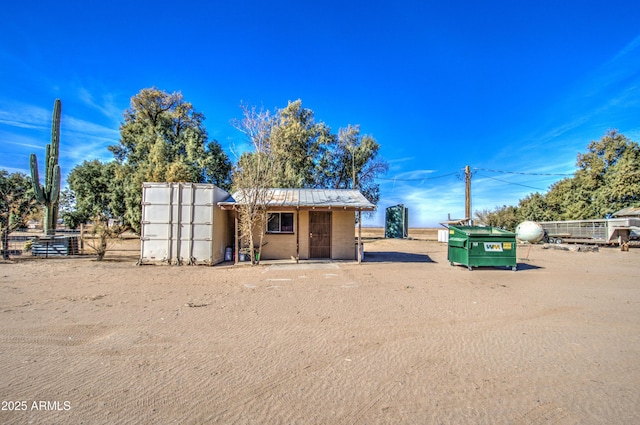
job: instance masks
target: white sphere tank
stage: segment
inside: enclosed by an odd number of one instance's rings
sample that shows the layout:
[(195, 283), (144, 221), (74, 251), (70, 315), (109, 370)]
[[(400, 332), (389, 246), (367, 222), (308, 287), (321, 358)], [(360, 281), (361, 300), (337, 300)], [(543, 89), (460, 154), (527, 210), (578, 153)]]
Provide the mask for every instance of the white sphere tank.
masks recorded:
[(516, 238), (521, 241), (532, 243), (533, 244), (543, 239), (544, 233), (544, 229), (537, 223), (533, 221), (525, 221), (516, 226)]

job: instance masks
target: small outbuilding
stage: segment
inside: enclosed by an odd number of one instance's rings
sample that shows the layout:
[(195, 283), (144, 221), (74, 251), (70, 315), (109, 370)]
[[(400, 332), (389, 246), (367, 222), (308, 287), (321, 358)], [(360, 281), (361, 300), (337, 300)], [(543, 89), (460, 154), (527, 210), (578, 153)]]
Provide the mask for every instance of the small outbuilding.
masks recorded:
[[(375, 206), (370, 202), (357, 190), (335, 189), (306, 189), (274, 188), (269, 190), (265, 197), (268, 216), (260, 259), (268, 260), (287, 259), (321, 259), (354, 260), (358, 259), (358, 245), (355, 239), (356, 212), (359, 216), (362, 211), (374, 211)], [(238, 221), (239, 207), (244, 201), (241, 192), (236, 192), (232, 196), (218, 204), (222, 209), (235, 212), (235, 239), (238, 240)]]

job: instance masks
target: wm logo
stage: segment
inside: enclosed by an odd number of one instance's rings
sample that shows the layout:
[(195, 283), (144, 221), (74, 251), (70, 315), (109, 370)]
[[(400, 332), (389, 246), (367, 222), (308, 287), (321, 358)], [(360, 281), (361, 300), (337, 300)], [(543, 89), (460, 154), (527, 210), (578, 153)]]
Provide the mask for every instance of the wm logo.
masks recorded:
[(503, 252), (503, 250), (502, 243), (490, 243), (484, 242), (484, 247), (485, 251), (490, 252)]

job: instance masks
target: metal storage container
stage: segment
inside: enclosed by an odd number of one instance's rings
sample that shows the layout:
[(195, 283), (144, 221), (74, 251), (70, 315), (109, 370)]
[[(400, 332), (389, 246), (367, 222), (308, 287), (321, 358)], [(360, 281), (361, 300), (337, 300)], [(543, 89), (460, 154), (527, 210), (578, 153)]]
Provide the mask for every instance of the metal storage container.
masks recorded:
[(449, 226), (448, 259), (452, 266), (454, 263), (466, 265), (470, 271), (472, 267), (489, 266), (497, 266), (510, 267), (515, 271), (517, 267), (516, 256), (516, 237), (515, 233), (492, 227), (468, 226)]
[(142, 201), (141, 252), (140, 263), (161, 262), (172, 264), (203, 264), (212, 265), (224, 261), (226, 248), (232, 245), (233, 239), (232, 222), (228, 213), (217, 206), (217, 202), (225, 200), (230, 196), (227, 192), (211, 184), (179, 183), (144, 183)]

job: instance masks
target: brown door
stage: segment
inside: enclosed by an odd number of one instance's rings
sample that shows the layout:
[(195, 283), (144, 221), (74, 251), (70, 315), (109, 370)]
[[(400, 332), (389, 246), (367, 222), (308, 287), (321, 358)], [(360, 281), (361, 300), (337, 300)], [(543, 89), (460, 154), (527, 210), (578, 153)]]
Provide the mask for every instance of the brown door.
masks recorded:
[(321, 212), (309, 211), (309, 258), (331, 258), (331, 212)]

